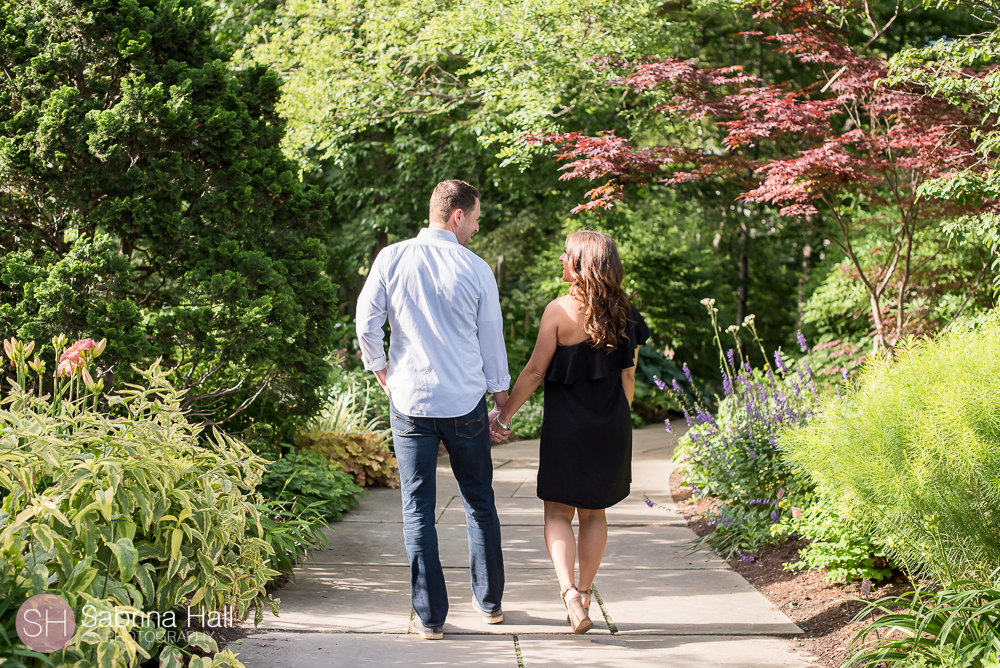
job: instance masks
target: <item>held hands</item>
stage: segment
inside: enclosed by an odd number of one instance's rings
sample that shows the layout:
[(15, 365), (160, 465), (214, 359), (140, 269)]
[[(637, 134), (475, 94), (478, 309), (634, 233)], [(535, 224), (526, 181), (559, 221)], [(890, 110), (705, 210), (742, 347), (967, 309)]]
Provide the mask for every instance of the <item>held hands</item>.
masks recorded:
[(493, 443), (500, 443), (507, 439), (511, 434), (511, 430), (501, 427), (498, 418), (501, 408), (496, 407), (489, 413), (489, 424), (491, 439)]

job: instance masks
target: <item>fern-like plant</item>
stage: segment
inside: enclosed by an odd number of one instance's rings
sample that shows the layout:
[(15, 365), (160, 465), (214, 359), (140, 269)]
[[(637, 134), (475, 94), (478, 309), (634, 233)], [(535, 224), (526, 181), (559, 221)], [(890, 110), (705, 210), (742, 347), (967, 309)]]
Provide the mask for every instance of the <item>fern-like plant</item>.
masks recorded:
[(1000, 560), (1000, 318), (994, 317), (978, 326), (958, 328), (930, 341), (907, 340), (896, 348), (892, 357), (872, 358), (846, 392), (828, 401), (821, 415), (810, 423), (786, 433), (781, 441), (791, 462), (809, 472), (840, 504), (839, 513), (878, 537), (894, 563), (905, 566), (914, 577), (926, 576), (942, 584), (963, 580), (989, 583)]

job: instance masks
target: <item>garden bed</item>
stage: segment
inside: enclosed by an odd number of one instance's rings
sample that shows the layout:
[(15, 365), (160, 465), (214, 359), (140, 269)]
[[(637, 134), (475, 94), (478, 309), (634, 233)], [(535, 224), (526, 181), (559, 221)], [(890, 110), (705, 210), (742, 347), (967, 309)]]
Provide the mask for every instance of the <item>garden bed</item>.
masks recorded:
[[(803, 570), (792, 572), (783, 569), (784, 564), (798, 560), (798, 551), (807, 545), (808, 541), (799, 539), (763, 548), (751, 564), (736, 558), (729, 560), (729, 565), (803, 630), (805, 634), (790, 641), (800, 649), (816, 658), (816, 665), (828, 668), (839, 668), (847, 657), (851, 640), (862, 625), (850, 622), (864, 605), (852, 599), (863, 599), (860, 583), (831, 583), (824, 580), (822, 572)], [(712, 499), (694, 497), (690, 487), (682, 486), (683, 476), (675, 470), (670, 479), (671, 494), (680, 511), (687, 517), (709, 509)], [(911, 589), (910, 584), (899, 574), (887, 581), (873, 585), (872, 598), (901, 594)], [(714, 530), (706, 522), (689, 519), (687, 525), (700, 537)]]

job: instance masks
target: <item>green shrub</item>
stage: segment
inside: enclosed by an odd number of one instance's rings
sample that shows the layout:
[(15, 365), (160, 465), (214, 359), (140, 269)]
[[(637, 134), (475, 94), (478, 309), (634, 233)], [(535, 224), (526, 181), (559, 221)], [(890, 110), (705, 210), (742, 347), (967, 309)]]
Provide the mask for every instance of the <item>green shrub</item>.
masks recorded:
[[(79, 621), (83, 605), (95, 605), (98, 614), (119, 607), (162, 614), (186, 605), (211, 611), (231, 610), (240, 619), (253, 607), (262, 615), (266, 583), (278, 573), (267, 567), (270, 552), (253, 498), (265, 464), (240, 443), (220, 433), (209, 433), (188, 422), (180, 409), (182, 393), (171, 386), (159, 364), (135, 373), (144, 383), (101, 397), (100, 382), (94, 384), (84, 372), (94, 354), (86, 353), (68, 371), (70, 380), (56, 379), (56, 402), (27, 393), (14, 382), (0, 412), (0, 557), (14, 577), (6, 596), (29, 596), (44, 592), (60, 595), (74, 610)], [(134, 623), (81, 630), (69, 645), (48, 657), (54, 664), (74, 664), (78, 668), (136, 665), (159, 655), (161, 665), (180, 666), (184, 650), (167, 642), (150, 628), (133, 637)], [(26, 347), (13, 341), (7, 352), (13, 354), (18, 380), (26, 378)], [(191, 648), (212, 652), (215, 643), (202, 634), (187, 639)], [(217, 653), (214, 666), (240, 665), (229, 652)], [(9, 629), (9, 615), (16, 613), (17, 605), (6, 606), (0, 628)], [(191, 657), (191, 668), (208, 668), (200, 657)], [(107, 405), (114, 415), (92, 409), (97, 402)]]
[(896, 347), (891, 361), (883, 356), (870, 360), (845, 395), (828, 400), (823, 413), (808, 425), (789, 432), (782, 440), (792, 461), (806, 469), (832, 496), (841, 500), (839, 507), (845, 518), (880, 538), (893, 562), (906, 567), (913, 577), (929, 576), (941, 584), (963, 579), (987, 583), (1000, 558), (1000, 420), (1000, 319), (995, 317), (976, 328), (958, 328), (935, 339), (920, 343), (909, 340)]
[(317, 514), (327, 518), (341, 519), (344, 512), (358, 506), (358, 496), (366, 491), (355, 483), (353, 476), (342, 470), (340, 466), (315, 453), (307, 451), (302, 453), (285, 456), (268, 465), (258, 490), (265, 498), (291, 503), (293, 512)]
[(898, 597), (888, 597), (867, 605), (855, 618), (856, 622), (866, 621), (877, 615), (881, 615), (858, 631), (852, 643), (855, 651), (844, 665), (872, 668), (888, 665), (909, 668), (937, 667), (946, 668), (1000, 668), (1000, 589), (971, 581), (960, 581), (938, 592), (919, 589)]
[(866, 528), (842, 516), (834, 500), (819, 490), (801, 508), (801, 518), (785, 513), (781, 523), (771, 529), (779, 536), (795, 534), (811, 542), (799, 552), (800, 561), (783, 565), (787, 571), (805, 568), (825, 571), (824, 578), (829, 581), (843, 580), (849, 583), (864, 578), (874, 581), (879, 581), (890, 576), (893, 571), (881, 547), (868, 535)]
[(536, 392), (529, 398), (518, 412), (513, 427), (514, 438), (518, 440), (533, 439), (539, 438), (541, 434), (544, 411), (544, 395), (540, 392)]
[(234, 67), (212, 36), (212, 10), (196, 0), (103, 3), (78, 0), (59, 6), (45, 2), (4, 2), (0, 27), (0, 101), (0, 209), (0, 334), (43, 339), (61, 331), (86, 331), (109, 340), (106, 358), (119, 379), (133, 381), (132, 364), (144, 367), (161, 355), (176, 387), (187, 390), (181, 404), (218, 421), (261, 421), (280, 426), (286, 418), (311, 414), (320, 405), (316, 393), (329, 371), (323, 357), (343, 338), (336, 326), (336, 286), (327, 275), (328, 255), (323, 242), (331, 197), (301, 183), (298, 166), (283, 155), (284, 121), (276, 112), (281, 88), (280, 74), (264, 66)]
[(20, 643), (15, 626), (15, 622), (18, 608), (28, 597), (28, 590), (17, 583), (12, 567), (6, 563), (0, 566), (0, 664), (10, 668), (26, 668), (31, 665), (33, 659), (44, 664), (50, 663), (45, 655), (28, 649)]

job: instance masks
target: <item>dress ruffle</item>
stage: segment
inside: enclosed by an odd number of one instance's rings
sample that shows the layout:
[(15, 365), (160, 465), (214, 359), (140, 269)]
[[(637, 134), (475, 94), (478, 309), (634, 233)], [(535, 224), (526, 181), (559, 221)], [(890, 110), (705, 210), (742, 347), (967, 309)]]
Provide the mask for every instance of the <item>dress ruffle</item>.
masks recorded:
[(545, 380), (566, 384), (571, 384), (585, 380), (597, 380), (630, 367), (634, 366), (634, 352), (637, 347), (644, 344), (650, 335), (650, 330), (633, 304), (629, 313), (625, 335), (616, 349), (610, 352), (593, 348), (588, 340), (571, 346), (558, 346)]

